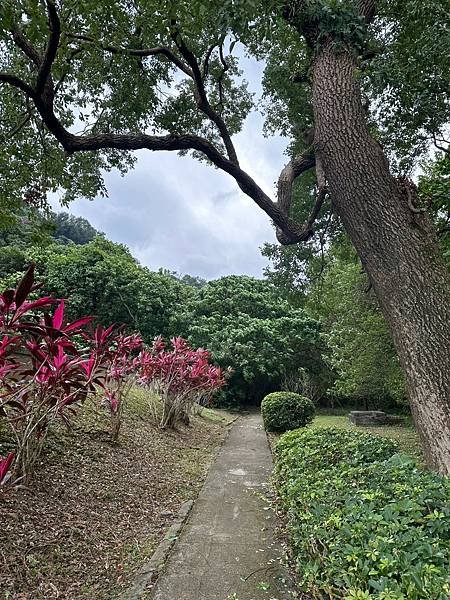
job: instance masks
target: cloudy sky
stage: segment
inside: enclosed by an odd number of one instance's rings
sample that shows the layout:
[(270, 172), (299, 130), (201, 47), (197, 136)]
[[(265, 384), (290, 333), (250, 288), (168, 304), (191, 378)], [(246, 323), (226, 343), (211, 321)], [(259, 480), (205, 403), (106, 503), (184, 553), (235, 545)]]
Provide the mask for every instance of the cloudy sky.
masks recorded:
[[(78, 200), (71, 205), (70, 212), (88, 219), (93, 226), (102, 231), (113, 241), (126, 244), (141, 263), (155, 270), (161, 267), (210, 279), (229, 274), (246, 274), (261, 277), (266, 261), (261, 255), (259, 248), (266, 241), (275, 241), (275, 236), (268, 217), (247, 197), (241, 193), (233, 179), (221, 172), (187, 157), (180, 157), (175, 153), (141, 151), (135, 168), (123, 177), (113, 172), (105, 177), (109, 198), (99, 198), (94, 201)], [(254, 112), (247, 120), (244, 129), (235, 139), (237, 149), (241, 164), (267, 192), (273, 194), (274, 184), (286, 158), (283, 154), (287, 142), (280, 138), (267, 140), (262, 137), (262, 117)], [(259, 93), (262, 65), (244, 58), (245, 75), (253, 92)]]

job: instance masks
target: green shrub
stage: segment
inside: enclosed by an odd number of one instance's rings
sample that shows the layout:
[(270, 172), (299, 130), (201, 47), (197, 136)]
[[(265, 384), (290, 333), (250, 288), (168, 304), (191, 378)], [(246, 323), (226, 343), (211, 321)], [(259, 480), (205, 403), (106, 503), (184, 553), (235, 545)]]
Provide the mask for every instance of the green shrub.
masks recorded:
[(266, 395), (261, 404), (261, 409), (265, 427), (268, 431), (283, 432), (305, 426), (313, 420), (315, 409), (314, 405), (308, 398), (292, 392), (276, 392)]
[(385, 439), (366, 433), (330, 429), (291, 431), (282, 437), (276, 447), (276, 480), (281, 502), (287, 516), (293, 556), (297, 566), (300, 589), (318, 598), (356, 600), (447, 600), (450, 596), (450, 480), (418, 468), (411, 458), (397, 454), (395, 444)]

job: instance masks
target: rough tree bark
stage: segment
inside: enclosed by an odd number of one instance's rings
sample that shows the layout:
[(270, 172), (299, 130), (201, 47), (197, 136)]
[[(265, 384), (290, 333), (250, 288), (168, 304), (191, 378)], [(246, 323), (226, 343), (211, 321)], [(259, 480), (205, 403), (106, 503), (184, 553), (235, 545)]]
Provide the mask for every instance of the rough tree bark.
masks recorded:
[(348, 52), (337, 53), (330, 42), (318, 52), (313, 69), (313, 105), (315, 117), (315, 151), (322, 161), (333, 205), (353, 243), (372, 284), (389, 325), (406, 378), (408, 393), (414, 418), (422, 438), (427, 464), (443, 473), (450, 474), (450, 326), (449, 279), (428, 217), (412, 207), (409, 192), (391, 175), (387, 160), (380, 146), (370, 135), (355, 74), (356, 64)]

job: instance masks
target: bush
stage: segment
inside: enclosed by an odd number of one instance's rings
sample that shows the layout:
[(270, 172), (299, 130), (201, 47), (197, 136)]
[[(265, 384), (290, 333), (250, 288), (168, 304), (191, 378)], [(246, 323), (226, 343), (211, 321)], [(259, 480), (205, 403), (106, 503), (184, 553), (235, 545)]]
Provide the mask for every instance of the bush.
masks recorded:
[(262, 415), (264, 420), (265, 428), (269, 431), (282, 432), (303, 427), (310, 423), (313, 419), (315, 410), (314, 404), (308, 398), (292, 392), (276, 392), (266, 395), (261, 404)]
[(353, 600), (443, 600), (449, 598), (450, 480), (418, 468), (411, 458), (397, 453), (394, 442), (365, 433), (328, 429), (289, 432), (281, 438), (276, 447), (276, 480), (281, 503), (287, 516), (293, 558), (298, 568), (300, 589), (315, 597)]

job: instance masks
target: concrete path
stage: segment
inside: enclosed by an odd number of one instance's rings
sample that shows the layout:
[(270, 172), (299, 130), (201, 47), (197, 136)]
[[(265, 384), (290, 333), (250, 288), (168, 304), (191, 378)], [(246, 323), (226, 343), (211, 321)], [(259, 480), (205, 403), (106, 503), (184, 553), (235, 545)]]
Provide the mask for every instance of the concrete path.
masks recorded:
[(273, 537), (274, 516), (260, 496), (264, 494), (272, 468), (272, 459), (260, 415), (252, 414), (240, 418), (234, 425), (211, 470), (204, 486), (154, 592), (153, 600), (281, 600), (292, 597), (287, 590), (284, 573), (278, 561), (280, 553)]

